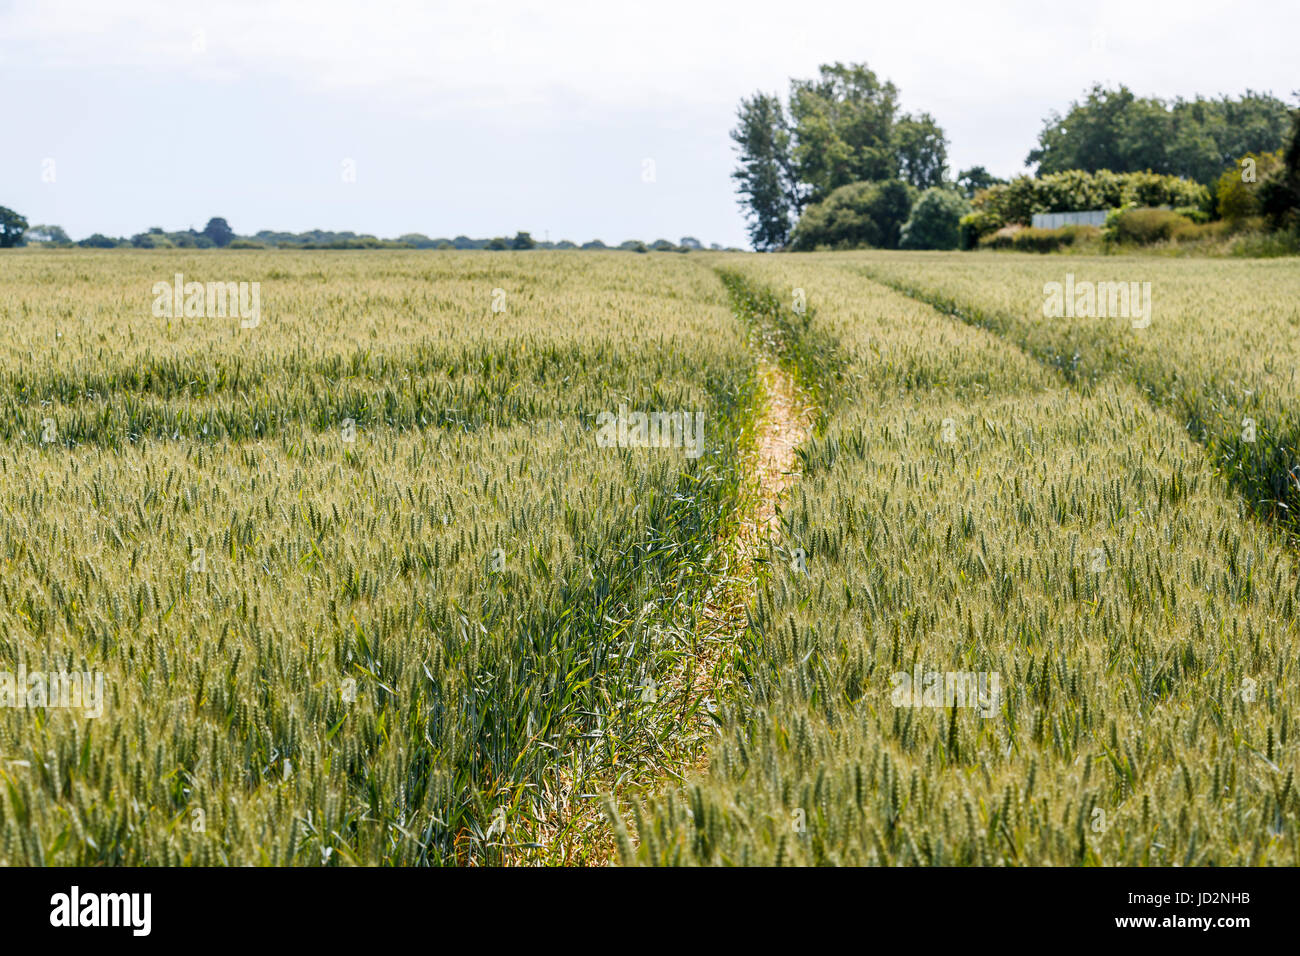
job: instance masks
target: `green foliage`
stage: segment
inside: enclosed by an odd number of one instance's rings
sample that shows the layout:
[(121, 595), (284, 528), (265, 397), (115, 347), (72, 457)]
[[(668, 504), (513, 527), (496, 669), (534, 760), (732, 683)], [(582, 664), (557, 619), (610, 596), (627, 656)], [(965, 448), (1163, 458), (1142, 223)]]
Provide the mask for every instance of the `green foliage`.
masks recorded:
[(1261, 214), (1260, 190), (1261, 182), (1282, 165), (1282, 154), (1279, 150), (1271, 153), (1258, 154), (1252, 153), (1244, 156), (1222, 173), (1216, 184), (1215, 190), (1217, 214), (1223, 219), (1235, 222)]
[(1192, 206), (1208, 208), (1210, 201), (1208, 190), (1200, 184), (1176, 177), (1144, 172), (1118, 174), (1105, 170), (1094, 173), (1072, 170), (1035, 178), (1021, 176), (1004, 185), (995, 185), (977, 194), (972, 203), (975, 212), (984, 215), (970, 222), (971, 230), (983, 235), (1007, 224), (1030, 224), (1033, 214), (1120, 208), (1131, 203), (1141, 206)]
[(782, 248), (791, 242), (791, 222), (800, 218), (809, 203), (824, 203), (836, 190), (852, 184), (901, 178), (917, 190), (942, 185), (946, 166), (947, 139), (930, 114), (899, 114), (897, 89), (890, 81), (882, 81), (864, 64), (821, 65), (817, 79), (792, 79), (788, 108), (784, 108), (778, 96), (760, 93), (740, 102), (737, 127), (730, 133), (737, 146), (741, 166), (732, 175), (737, 180), (753, 246), (762, 252)]
[(235, 234), (224, 218), (218, 217), (212, 217), (202, 231), (202, 235), (209, 239), (217, 247), (226, 247), (235, 239)]
[(969, 204), (960, 193), (950, 188), (932, 187), (920, 195), (900, 233), (899, 248), (911, 249), (949, 250), (959, 248), (961, 241), (959, 224), (962, 218), (969, 210)]
[(908, 114), (899, 118), (893, 129), (894, 146), (899, 165), (899, 174), (902, 179), (918, 190), (943, 186), (947, 163), (947, 140), (934, 118), (928, 112), (915, 116)]
[(71, 245), (72, 241), (62, 226), (41, 224), (29, 227), (24, 237), (24, 241), (29, 244), (33, 243), (46, 244), (56, 246), (64, 246)]
[(1155, 208), (1135, 208), (1124, 209), (1108, 217), (1103, 236), (1109, 241), (1139, 245), (1149, 245), (1154, 243), (1193, 236), (1192, 222), (1187, 218), (1171, 210)]
[(1005, 225), (1005, 221), (1000, 213), (990, 209), (976, 208), (959, 219), (960, 248), (965, 249), (972, 249), (976, 247), (982, 238), (995, 232)]
[(1261, 182), (1260, 197), (1260, 208), (1273, 228), (1279, 230), (1294, 229), (1300, 231), (1300, 109), (1294, 113), (1293, 124), (1280, 166)]
[(979, 165), (959, 172), (955, 180), (956, 184), (968, 200), (973, 198), (978, 192), (996, 185), (1004, 185), (1007, 181), (994, 176), (983, 166)]
[(0, 207), (0, 248), (11, 248), (21, 244), (24, 234), (28, 227), (28, 222), (23, 216), (12, 210), (5, 207)]
[(1078, 245), (1091, 245), (1099, 242), (1102, 236), (1102, 230), (1096, 226), (1068, 225), (1054, 229), (1040, 229), (1029, 227), (1004, 229), (982, 237), (977, 245), (981, 248), (1041, 253), (1059, 252)]
[(751, 244), (756, 250), (767, 251), (782, 247), (788, 241), (792, 218), (797, 218), (802, 209), (805, 191), (799, 184), (795, 171), (791, 145), (792, 135), (786, 115), (778, 96), (758, 93), (751, 98), (742, 100), (737, 112), (737, 125), (730, 134), (736, 145), (740, 166), (731, 174), (738, 184), (740, 204), (746, 213)]
[(897, 176), (899, 167), (894, 131), (899, 90), (889, 81), (882, 82), (865, 64), (837, 64), (820, 66), (818, 78), (812, 80), (792, 79), (789, 109), (795, 132), (793, 157), (800, 182), (809, 184), (812, 202), (821, 202), (838, 188), (858, 182), (883, 180)]
[(1287, 104), (1270, 95), (1248, 91), (1239, 98), (1177, 100), (1138, 97), (1124, 86), (1109, 90), (1095, 84), (1082, 102), (1073, 102), (1064, 116), (1053, 113), (1044, 124), (1037, 147), (1027, 156), (1027, 163), (1036, 164), (1039, 175), (1075, 170), (1129, 172), (1149, 170), (1212, 185), (1224, 167), (1244, 154), (1274, 151), (1282, 146), (1289, 120)]
[(809, 206), (795, 228), (791, 241), (791, 248), (796, 251), (811, 251), (823, 246), (832, 249), (879, 248), (897, 248), (902, 228), (911, 210), (913, 189), (899, 179), (855, 183), (836, 190), (822, 202)]
[(90, 236), (77, 242), (78, 246), (90, 248), (115, 248), (122, 245), (130, 245), (127, 240), (114, 239), (99, 233), (95, 233)]

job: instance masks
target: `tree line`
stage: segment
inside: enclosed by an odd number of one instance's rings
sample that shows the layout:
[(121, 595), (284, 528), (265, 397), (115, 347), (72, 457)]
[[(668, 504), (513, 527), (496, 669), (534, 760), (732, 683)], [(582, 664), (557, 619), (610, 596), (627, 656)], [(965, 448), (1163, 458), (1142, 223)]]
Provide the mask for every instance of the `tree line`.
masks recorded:
[[(500, 250), (564, 249), (687, 252), (705, 250), (704, 244), (694, 237), (685, 236), (675, 243), (663, 238), (649, 242), (633, 239), (611, 246), (596, 238), (580, 245), (569, 240), (551, 241), (534, 239), (528, 231), (519, 231), (512, 237), (472, 238), (462, 235), (453, 239), (431, 238), (421, 233), (408, 233), (391, 240), (349, 231), (310, 230), (298, 233), (263, 230), (249, 236), (236, 235), (223, 217), (212, 217), (202, 231), (190, 230), (171, 232), (155, 227), (127, 238), (115, 238), (98, 233), (74, 242), (62, 227), (55, 225), (29, 225), (24, 216), (0, 206), (0, 248), (29, 244), (37, 244), (60, 247), (157, 249), (161, 248), (304, 249), (407, 249)], [(713, 242), (708, 249), (723, 250), (723, 246)]]
[[(1282, 170), (1281, 150), (1291, 141), (1297, 115), (1278, 97), (1248, 90), (1243, 96), (1168, 100), (1137, 96), (1123, 84), (1112, 90), (1097, 84), (1063, 114), (1051, 113), (1025, 161), (1035, 173), (1008, 184), (978, 165), (948, 176), (946, 135), (931, 114), (902, 112), (897, 86), (878, 77), (866, 64), (822, 65), (815, 79), (792, 79), (788, 98), (761, 91), (741, 100), (732, 134), (738, 158), (735, 179), (751, 242), (756, 250), (871, 247), (954, 248), (961, 242), (959, 223), (973, 215), (977, 227), (995, 222), (1002, 213), (982, 201), (972, 211), (971, 200), (990, 191), (1010, 189), (1009, 199), (998, 196), (994, 206), (1017, 205), (1022, 197), (1049, 193), (1053, 198), (1032, 211), (1057, 210), (1056, 192), (1036, 189), (1036, 178), (1064, 174), (1153, 174), (1163, 182), (1143, 187), (1147, 193), (1185, 194), (1168, 180), (1187, 180), (1211, 198), (1219, 193), (1218, 179), (1243, 156), (1262, 156)], [(1257, 202), (1272, 223), (1288, 222), (1290, 180), (1278, 173), (1261, 185)], [(1098, 179), (1096, 192), (1105, 194), (1111, 180)]]

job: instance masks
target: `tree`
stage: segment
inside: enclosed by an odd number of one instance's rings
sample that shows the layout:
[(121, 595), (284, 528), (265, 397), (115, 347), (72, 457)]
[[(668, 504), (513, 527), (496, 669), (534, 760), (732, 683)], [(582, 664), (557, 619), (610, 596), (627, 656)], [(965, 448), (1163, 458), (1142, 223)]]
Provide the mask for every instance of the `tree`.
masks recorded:
[(786, 109), (777, 95), (759, 93), (740, 102), (737, 127), (730, 133), (738, 148), (741, 166), (732, 174), (738, 182), (753, 248), (764, 251), (782, 248), (792, 241), (791, 223), (803, 216), (810, 203), (822, 203), (838, 190), (852, 184), (902, 179), (918, 190), (942, 184), (946, 169), (946, 138), (933, 117), (926, 113), (899, 115), (898, 90), (890, 81), (882, 80), (863, 63), (821, 65), (816, 79), (793, 79)]
[(42, 224), (31, 226), (25, 234), (25, 240), (30, 243), (47, 243), (53, 245), (71, 245), (71, 239), (63, 228), (57, 225), (49, 225)]
[(529, 232), (519, 231), (511, 242), (510, 247), (515, 250), (529, 250), (536, 247), (536, 242), (532, 238)]
[(1300, 225), (1300, 109), (1294, 115), (1291, 133), (1283, 154), (1281, 166), (1260, 183), (1260, 209), (1276, 230)]
[(1072, 102), (1066, 115), (1050, 114), (1039, 137), (1039, 145), (1027, 155), (1027, 163), (1036, 164), (1038, 176), (1069, 170), (1128, 172), (1146, 171), (1176, 175), (1212, 186), (1223, 168), (1243, 154), (1274, 151), (1282, 146), (1288, 124), (1286, 103), (1270, 95), (1248, 91), (1239, 98), (1176, 100), (1169, 102), (1153, 97), (1139, 97), (1122, 84), (1113, 91), (1094, 84), (1082, 102)]
[(685, 236), (680, 239), (679, 245), (683, 248), (693, 250), (701, 250), (703, 247), (699, 240), (693, 237)]
[(879, 182), (860, 182), (841, 187), (833, 192), (822, 202), (809, 206), (792, 233), (791, 248), (797, 251), (812, 251), (820, 247), (835, 249), (876, 248), (897, 248), (901, 229), (910, 214), (913, 189), (900, 179), (889, 179)]
[(929, 113), (922, 113), (916, 116), (905, 115), (894, 126), (893, 137), (901, 177), (917, 189), (925, 189), (942, 185), (947, 165), (947, 142), (943, 132)]
[(28, 227), (28, 222), (22, 215), (5, 207), (0, 207), (0, 248), (11, 248), (20, 244), (24, 234)]
[(803, 193), (794, 174), (789, 125), (779, 97), (757, 92), (752, 98), (742, 100), (737, 112), (737, 125), (729, 134), (736, 145), (740, 166), (731, 175), (739, 183), (740, 205), (745, 209), (751, 243), (756, 250), (767, 251), (785, 246), (789, 235), (792, 214), (797, 217), (803, 207)]
[(209, 239), (216, 247), (226, 247), (235, 238), (235, 234), (224, 218), (216, 217), (210, 219), (201, 234)]
[(795, 130), (794, 158), (800, 181), (809, 185), (811, 201), (821, 201), (837, 188), (852, 183), (893, 178), (898, 170), (893, 128), (897, 109), (898, 90), (890, 81), (881, 82), (865, 64), (837, 64), (821, 66), (817, 80), (792, 80), (790, 111)]
[(919, 197), (901, 231), (899, 245), (905, 249), (944, 250), (959, 248), (960, 240), (959, 222), (970, 209), (969, 204), (961, 194), (952, 188), (933, 187), (928, 189)]
[(117, 240), (111, 238), (99, 233), (95, 233), (77, 243), (77, 246), (93, 248), (115, 248), (121, 243)]
[(995, 185), (1005, 185), (1007, 181), (994, 176), (981, 165), (977, 165), (961, 171), (957, 176), (956, 183), (959, 188), (967, 199), (972, 199), (977, 192)]
[(423, 249), (436, 248), (440, 242), (447, 242), (447, 240), (434, 240), (423, 234), (415, 233), (407, 233), (398, 237), (398, 242), (405, 243), (414, 248)]

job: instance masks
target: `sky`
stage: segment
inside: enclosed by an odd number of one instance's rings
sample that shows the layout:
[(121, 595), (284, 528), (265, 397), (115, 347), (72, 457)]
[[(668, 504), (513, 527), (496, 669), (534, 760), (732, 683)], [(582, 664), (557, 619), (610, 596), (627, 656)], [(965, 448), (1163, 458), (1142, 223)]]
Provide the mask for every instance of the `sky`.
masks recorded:
[(739, 100), (757, 90), (787, 94), (791, 78), (813, 77), (822, 62), (863, 62), (898, 86), (903, 110), (931, 112), (947, 134), (952, 170), (979, 164), (1004, 177), (1020, 173), (1047, 115), (1082, 97), (1093, 82), (1124, 83), (1140, 94), (1165, 97), (1269, 92), (1295, 103), (1300, 2), (1183, 0), (1175, 2), (899, 2), (730, 0), (423, 2), (111, 0), (0, 0), (0, 202), (37, 223), (62, 225), (72, 237), (203, 227), (210, 216), (223, 216), (239, 234), (319, 228), (392, 237), (412, 231), (435, 237), (512, 235), (521, 229), (551, 241), (696, 239), (747, 248), (744, 220), (730, 176), (736, 160), (729, 135)]

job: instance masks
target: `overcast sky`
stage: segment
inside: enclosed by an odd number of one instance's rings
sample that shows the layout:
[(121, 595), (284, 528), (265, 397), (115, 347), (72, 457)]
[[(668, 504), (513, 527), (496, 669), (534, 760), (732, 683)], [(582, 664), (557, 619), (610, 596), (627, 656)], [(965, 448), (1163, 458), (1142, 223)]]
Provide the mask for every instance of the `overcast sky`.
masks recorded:
[(931, 112), (949, 136), (952, 168), (982, 164), (1003, 177), (1018, 173), (1049, 111), (1063, 110), (1093, 82), (1125, 83), (1140, 93), (1165, 97), (1267, 91), (1291, 101), (1299, 83), (1300, 2), (1161, 2), (907, 2), (726, 0), (426, 2), (107, 0), (0, 0), (0, 201), (36, 223), (62, 224), (75, 239), (96, 232), (126, 236), (153, 226), (200, 229), (211, 215), (225, 216), (236, 231), (330, 229), (394, 236), (406, 232), (484, 237), (523, 230), (554, 240), (696, 238), (726, 245), (748, 245), (732, 182), (731, 128), (738, 99), (758, 89), (786, 94), (790, 77), (811, 77), (820, 63), (862, 61), (899, 87), (904, 110)]

